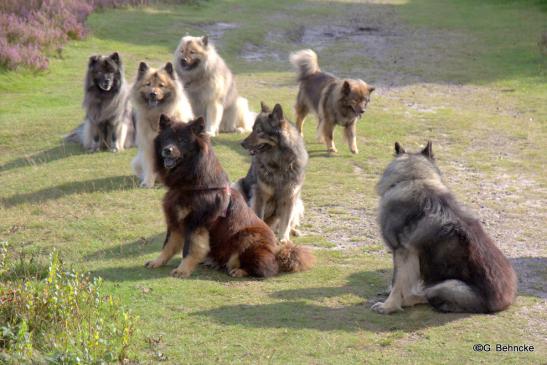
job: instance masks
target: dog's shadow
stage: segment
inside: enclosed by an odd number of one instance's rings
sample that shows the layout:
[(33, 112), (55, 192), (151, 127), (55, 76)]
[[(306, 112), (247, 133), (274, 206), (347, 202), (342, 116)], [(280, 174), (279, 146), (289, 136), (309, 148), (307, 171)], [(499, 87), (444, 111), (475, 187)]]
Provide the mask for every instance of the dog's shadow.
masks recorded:
[(57, 199), (68, 195), (85, 193), (118, 191), (132, 189), (138, 187), (139, 183), (137, 178), (133, 176), (114, 176), (89, 180), (68, 182), (57, 186), (51, 187), (28, 193), (15, 194), (0, 201), (6, 207), (11, 207), (26, 203), (34, 204)]
[[(321, 287), (285, 290), (276, 292), (270, 296), (283, 301), (275, 303), (256, 305), (243, 304), (224, 306), (210, 310), (196, 312), (191, 315), (209, 317), (224, 325), (235, 325), (256, 328), (287, 328), (310, 329), (325, 331), (357, 331), (364, 330), (372, 332), (382, 332), (397, 331), (412, 332), (417, 330), (434, 326), (440, 326), (452, 321), (469, 316), (469, 314), (443, 313), (437, 313), (430, 307), (426, 305), (419, 305), (391, 315), (381, 315), (372, 311), (370, 307), (374, 302), (385, 299), (386, 293), (378, 293), (378, 287), (374, 287), (370, 283), (387, 282), (387, 277), (391, 274), (386, 270), (360, 272), (350, 275), (346, 285), (339, 287)], [(336, 298), (342, 298), (349, 295), (355, 295), (364, 299), (361, 303), (347, 305), (343, 304), (343, 298), (338, 304)]]
[(30, 155), (22, 157), (9, 161), (4, 164), (0, 165), (0, 172), (4, 172), (9, 170), (27, 166), (36, 166), (48, 163), (72, 156), (80, 155), (87, 153), (79, 145), (75, 144), (64, 144)]

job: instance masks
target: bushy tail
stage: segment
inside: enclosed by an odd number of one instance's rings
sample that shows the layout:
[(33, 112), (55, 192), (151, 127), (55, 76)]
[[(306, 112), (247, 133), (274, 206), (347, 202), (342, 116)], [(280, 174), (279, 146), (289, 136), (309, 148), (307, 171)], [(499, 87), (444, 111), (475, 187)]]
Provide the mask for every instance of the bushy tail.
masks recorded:
[(478, 292), (477, 290), (465, 283), (459, 280), (447, 280), (426, 289), (425, 294), (428, 301), (433, 307), (442, 312), (456, 312), (479, 313), (484, 313), (489, 312), (485, 303), (485, 301)]
[(320, 71), (317, 55), (312, 49), (306, 49), (291, 53), (289, 58), (291, 63), (295, 66), (297, 70), (298, 80), (301, 80), (307, 77)]
[(84, 123), (81, 123), (80, 125), (64, 137), (64, 141), (66, 142), (73, 143), (82, 144), (82, 140), (84, 125)]
[(240, 133), (252, 131), (256, 116), (256, 113), (250, 111), (247, 98), (239, 97), (236, 102), (237, 104), (237, 113), (236, 117), (237, 123), (236, 128)]
[(276, 259), (279, 266), (279, 271), (284, 272), (300, 272), (308, 270), (315, 264), (315, 257), (309, 248), (295, 245), (291, 243), (287, 243), (280, 246), (276, 254)]

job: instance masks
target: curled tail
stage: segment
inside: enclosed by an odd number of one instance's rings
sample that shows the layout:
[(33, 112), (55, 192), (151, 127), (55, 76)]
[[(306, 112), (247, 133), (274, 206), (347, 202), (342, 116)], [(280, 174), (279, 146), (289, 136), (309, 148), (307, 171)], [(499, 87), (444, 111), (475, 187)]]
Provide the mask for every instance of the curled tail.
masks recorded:
[(280, 246), (276, 254), (276, 260), (279, 266), (279, 272), (299, 272), (308, 270), (315, 264), (315, 257), (309, 248), (295, 245), (291, 243), (287, 243)]
[(320, 71), (317, 55), (313, 50), (309, 49), (305, 49), (292, 53), (289, 58), (291, 63), (297, 68), (298, 81), (307, 77)]

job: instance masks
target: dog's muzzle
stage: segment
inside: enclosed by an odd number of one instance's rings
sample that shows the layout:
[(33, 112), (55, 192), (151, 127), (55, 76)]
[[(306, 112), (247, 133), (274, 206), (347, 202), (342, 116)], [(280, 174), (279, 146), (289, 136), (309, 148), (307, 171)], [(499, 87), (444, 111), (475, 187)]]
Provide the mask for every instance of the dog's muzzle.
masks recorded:
[(148, 94), (147, 100), (150, 107), (156, 107), (160, 102), (161, 101), (157, 98), (157, 94), (154, 92), (152, 92)]
[(170, 169), (174, 167), (178, 162), (179, 159), (177, 155), (176, 157), (174, 153), (175, 150), (173, 146), (167, 146), (162, 149), (161, 155), (163, 158), (163, 162), (164, 166), (166, 169)]

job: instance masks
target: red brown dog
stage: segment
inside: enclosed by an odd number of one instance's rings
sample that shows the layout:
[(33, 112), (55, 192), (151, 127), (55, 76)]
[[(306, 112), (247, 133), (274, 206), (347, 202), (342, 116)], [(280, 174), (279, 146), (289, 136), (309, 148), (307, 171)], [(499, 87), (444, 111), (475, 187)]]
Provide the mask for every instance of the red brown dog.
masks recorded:
[(278, 246), (272, 230), (261, 220), (255, 214), (238, 192), (231, 189), (229, 180), (214, 153), (209, 137), (205, 131), (205, 122), (201, 117), (187, 124), (178, 123), (163, 115), (160, 119), (160, 131), (155, 141), (155, 164), (158, 175), (168, 189), (163, 204), (167, 227), (167, 235), (162, 251), (157, 259), (146, 263), (146, 267), (155, 268), (166, 264), (174, 255), (183, 250), (183, 259), (179, 266), (170, 273), (176, 277), (189, 277), (197, 265), (206, 261), (215, 266), (226, 269), (231, 276), (240, 277), (249, 275), (259, 277), (269, 277), (282, 272), (297, 272), (309, 269), (314, 264), (314, 257), (309, 249), (289, 244)]

